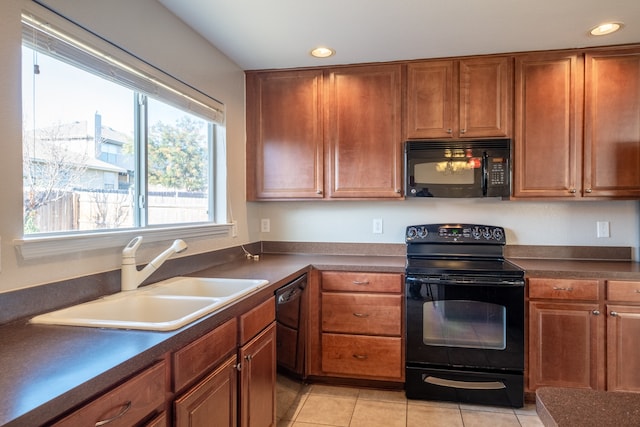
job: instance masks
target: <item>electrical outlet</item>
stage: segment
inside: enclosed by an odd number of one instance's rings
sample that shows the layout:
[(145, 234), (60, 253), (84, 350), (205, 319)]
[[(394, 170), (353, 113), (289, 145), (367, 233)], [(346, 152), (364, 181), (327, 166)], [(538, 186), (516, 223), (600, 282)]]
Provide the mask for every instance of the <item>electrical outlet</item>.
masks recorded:
[(231, 234), (233, 238), (236, 238), (238, 235), (237, 225), (237, 221), (233, 220), (235, 221), (232, 221)]
[(381, 218), (375, 218), (377, 219), (373, 219), (373, 221), (372, 232), (375, 234), (382, 234), (383, 232), (383, 219)]
[(597, 238), (606, 238), (610, 237), (610, 225), (609, 221), (597, 221), (596, 225), (597, 227)]
[(266, 218), (267, 219), (261, 219), (261, 232), (266, 233), (270, 232), (270, 219)]

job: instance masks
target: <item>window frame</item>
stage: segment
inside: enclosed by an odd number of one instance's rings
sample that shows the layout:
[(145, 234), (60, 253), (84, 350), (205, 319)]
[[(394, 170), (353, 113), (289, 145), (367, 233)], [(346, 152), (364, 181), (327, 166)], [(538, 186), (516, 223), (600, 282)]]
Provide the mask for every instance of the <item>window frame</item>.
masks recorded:
[[(75, 231), (24, 235), (13, 242), (22, 259), (26, 260), (85, 251), (122, 247), (134, 236), (144, 236), (146, 243), (181, 238), (227, 237), (234, 233), (234, 226), (228, 220), (227, 170), (220, 171), (220, 165), (226, 165), (219, 157), (226, 154), (225, 116), (224, 105), (216, 100), (122, 49), (47, 9), (33, 5), (22, 12), (23, 32), (22, 44), (24, 44), (26, 27), (34, 34), (34, 43), (40, 43), (39, 37), (47, 40), (58, 39), (59, 45), (67, 44), (80, 53), (71, 52), (80, 63), (80, 68), (104, 76), (118, 71), (118, 77), (125, 81), (142, 82), (143, 88), (132, 83), (124, 84), (117, 79), (109, 79), (137, 91), (201, 117), (213, 123), (212, 145), (209, 152), (213, 173), (208, 174), (210, 187), (209, 206), (214, 208), (208, 222), (162, 225), (145, 225), (123, 229)], [(97, 73), (93, 67), (103, 67)]]

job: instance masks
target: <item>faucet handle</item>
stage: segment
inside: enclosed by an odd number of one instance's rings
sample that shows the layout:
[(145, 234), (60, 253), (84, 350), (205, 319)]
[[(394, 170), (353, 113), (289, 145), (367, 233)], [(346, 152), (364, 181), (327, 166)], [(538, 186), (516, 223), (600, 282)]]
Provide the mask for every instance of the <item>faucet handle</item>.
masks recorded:
[(134, 238), (125, 246), (125, 247), (122, 252), (123, 261), (125, 258), (131, 259), (135, 258), (135, 255), (138, 248), (141, 245), (143, 238), (142, 236), (138, 236)]

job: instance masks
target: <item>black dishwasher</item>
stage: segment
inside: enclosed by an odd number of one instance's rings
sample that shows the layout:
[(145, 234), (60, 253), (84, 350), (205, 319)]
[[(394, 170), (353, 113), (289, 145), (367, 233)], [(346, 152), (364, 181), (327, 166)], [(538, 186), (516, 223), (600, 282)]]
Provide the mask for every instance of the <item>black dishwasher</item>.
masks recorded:
[(299, 378), (304, 378), (305, 344), (305, 334), (304, 330), (305, 320), (304, 308), (306, 304), (303, 298), (304, 290), (307, 285), (307, 275), (304, 274), (276, 291), (277, 349), (277, 360), (278, 370), (286, 374)]

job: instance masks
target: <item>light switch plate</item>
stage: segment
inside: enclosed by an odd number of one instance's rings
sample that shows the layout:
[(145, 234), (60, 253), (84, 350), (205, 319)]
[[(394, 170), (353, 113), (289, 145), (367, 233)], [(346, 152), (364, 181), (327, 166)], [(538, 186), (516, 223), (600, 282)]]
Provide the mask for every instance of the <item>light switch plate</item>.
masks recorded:
[(261, 219), (261, 232), (266, 233), (270, 232), (270, 219), (266, 218), (267, 219)]
[(381, 218), (375, 218), (377, 219), (373, 219), (373, 221), (372, 230), (373, 234), (382, 234), (383, 232), (383, 219)]

